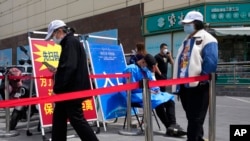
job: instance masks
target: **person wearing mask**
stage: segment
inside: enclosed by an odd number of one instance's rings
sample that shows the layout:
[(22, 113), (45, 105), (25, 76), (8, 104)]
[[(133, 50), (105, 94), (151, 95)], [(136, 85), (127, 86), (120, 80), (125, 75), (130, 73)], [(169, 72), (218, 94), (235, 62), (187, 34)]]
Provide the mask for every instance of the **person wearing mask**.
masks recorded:
[[(61, 20), (53, 20), (48, 26), (48, 33), (44, 40), (49, 40), (52, 38), (55, 43), (61, 45), (61, 49), (62, 48), (57, 69), (55, 70), (54, 83), (53, 90), (54, 94), (60, 94), (77, 91), (87, 90), (91, 88), (90, 83), (87, 60), (85, 51), (82, 44), (78, 38), (74, 37), (74, 29), (67, 27), (65, 23)], [(98, 141), (98, 139), (90, 126), (84, 117), (83, 113), (82, 104), (83, 100), (85, 100), (88, 98), (80, 98), (78, 99), (55, 102), (55, 105), (53, 113), (52, 128), (52, 141), (66, 141), (67, 133), (67, 120), (69, 120), (72, 126), (82, 141)]]
[(136, 45), (136, 48), (137, 49), (133, 50), (133, 54), (131, 56), (129, 60), (129, 64), (135, 64), (138, 60), (138, 58), (140, 58), (146, 55), (147, 53), (144, 43), (140, 42), (139, 41)]
[[(147, 49), (146, 51), (145, 44), (142, 42), (138, 42), (136, 45), (136, 49), (132, 51), (133, 53), (131, 56), (128, 64), (136, 64), (136, 62), (147, 54)], [(155, 72), (158, 74), (162, 74), (161, 73), (157, 65), (154, 65), (154, 70), (156, 71), (152, 73), (156, 73)]]
[[(168, 64), (174, 65), (174, 61), (170, 51), (169, 52), (168, 47), (166, 43), (162, 43), (160, 46), (160, 52), (156, 55), (155, 56), (155, 60), (156, 58), (157, 65), (159, 69), (158, 73), (155, 73), (156, 80), (166, 80), (167, 78), (168, 68)], [(162, 92), (166, 92), (166, 88), (165, 86), (161, 86), (160, 89)]]
[[(204, 30), (203, 16), (200, 12), (196, 11), (191, 11), (186, 14), (185, 18), (181, 22), (184, 28), (184, 32), (187, 33), (187, 37), (184, 40), (179, 48), (175, 61), (174, 66), (173, 78), (182, 78), (198, 76), (205, 75), (215, 72), (217, 67), (218, 57), (218, 44), (216, 39), (210, 34)], [(209, 81), (197, 81), (195, 82), (187, 83), (179, 85), (175, 85), (172, 87), (172, 91), (178, 94), (180, 98), (183, 107), (188, 121), (187, 130), (187, 141), (204, 141), (204, 135), (203, 126), (207, 111), (209, 102)]]
[[(177, 137), (186, 135), (186, 133), (180, 126), (176, 121), (174, 95), (170, 94), (166, 92), (161, 92), (159, 87), (152, 87), (154, 88), (150, 88), (151, 92), (151, 95), (152, 109), (155, 109), (157, 115), (166, 128), (166, 135), (173, 136)], [(148, 54), (147, 53), (144, 57), (140, 56), (142, 57), (137, 58), (138, 60), (135, 64), (131, 64), (127, 66), (123, 72), (124, 73), (130, 73), (131, 75), (131, 82), (138, 82), (145, 78), (150, 80), (154, 80), (152, 73), (152, 72), (156, 71), (154, 69), (156, 64), (156, 60), (155, 59), (152, 55)], [(138, 88), (131, 91), (131, 102), (139, 104), (143, 107), (142, 92), (142, 88)], [(121, 94), (123, 94), (126, 99), (126, 95), (125, 92)], [(124, 79), (124, 84), (126, 83), (126, 79)]]

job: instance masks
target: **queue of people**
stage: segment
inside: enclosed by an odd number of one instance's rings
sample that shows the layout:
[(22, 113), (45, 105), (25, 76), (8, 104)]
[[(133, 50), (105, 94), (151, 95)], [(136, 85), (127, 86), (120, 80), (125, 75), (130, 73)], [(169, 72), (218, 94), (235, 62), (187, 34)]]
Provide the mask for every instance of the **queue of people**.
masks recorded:
[[(200, 12), (190, 11), (181, 22), (187, 35), (183, 42), (179, 48), (178, 53), (174, 61), (172, 55), (168, 50), (168, 46), (164, 43), (160, 45), (160, 53), (153, 57), (152, 55), (148, 54), (143, 43), (136, 44), (136, 54), (131, 57), (130, 64), (124, 69), (124, 73), (131, 73), (132, 78), (131, 82), (137, 82), (145, 78), (154, 81), (154, 73), (157, 80), (167, 79), (168, 64), (173, 65), (173, 78), (181, 78), (195, 76), (205, 75), (216, 71), (218, 56), (218, 46), (217, 41), (214, 37), (204, 30), (203, 21), (203, 16)], [(152, 108), (156, 110), (157, 115), (166, 128), (166, 135), (172, 135), (177, 137), (187, 135), (187, 141), (204, 141), (203, 136), (203, 125), (206, 115), (208, 107), (208, 100), (209, 84), (206, 80), (201, 82), (195, 82), (173, 86), (171, 90), (179, 95), (179, 96), (188, 121), (187, 132), (176, 122), (174, 95), (170, 93), (163, 87), (157, 87), (151, 88), (151, 96)], [(62, 51), (60, 56), (58, 68), (52, 71), (55, 73), (54, 86), (53, 88), (54, 94), (59, 94), (63, 93), (90, 89), (90, 83), (88, 73), (88, 66), (86, 58), (86, 54), (80, 42), (73, 36), (74, 30), (70, 29), (62, 20), (54, 20), (49, 25), (46, 40), (53, 39), (54, 42), (61, 45)], [(98, 141), (98, 139), (84, 117), (81, 105), (82, 101), (87, 98), (67, 101), (57, 102), (56, 101), (53, 116), (52, 137), (52, 141), (66, 141), (67, 123), (67, 118), (78, 134), (82, 141)], [(142, 89), (132, 90), (131, 101), (142, 105)]]

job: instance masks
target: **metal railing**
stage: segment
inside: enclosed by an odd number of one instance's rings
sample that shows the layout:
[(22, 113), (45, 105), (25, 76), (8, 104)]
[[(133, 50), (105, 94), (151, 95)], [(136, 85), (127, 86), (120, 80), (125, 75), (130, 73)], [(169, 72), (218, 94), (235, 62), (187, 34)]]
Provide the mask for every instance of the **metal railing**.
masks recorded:
[(216, 84), (232, 85), (239, 85), (250, 84), (250, 61), (245, 61), (247, 62), (228, 62), (218, 63), (217, 72), (217, 77)]

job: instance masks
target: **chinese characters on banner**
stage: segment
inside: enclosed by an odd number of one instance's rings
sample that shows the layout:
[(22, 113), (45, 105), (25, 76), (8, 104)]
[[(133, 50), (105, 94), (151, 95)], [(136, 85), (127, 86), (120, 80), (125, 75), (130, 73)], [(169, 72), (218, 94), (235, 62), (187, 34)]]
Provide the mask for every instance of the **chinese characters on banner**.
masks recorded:
[[(56, 68), (58, 65), (59, 57), (61, 52), (61, 48), (60, 45), (58, 45), (51, 41), (46, 41), (39, 39), (32, 39), (32, 38), (29, 40), (31, 53), (33, 68), (33, 70), (34, 76), (39, 78), (34, 80), (36, 85), (36, 92), (38, 97), (45, 96), (49, 96), (53, 95), (53, 82), (52, 78), (47, 77), (52, 75), (52, 74), (42, 62), (46, 62)], [(39, 107), (41, 123), (42, 126), (48, 126), (52, 124), (53, 107), (53, 103), (41, 103)], [(94, 98), (92, 97), (93, 98), (83, 101), (82, 106), (83, 112), (84, 110), (84, 115), (87, 120), (95, 120), (97, 119), (97, 115), (95, 105)]]
[[(122, 46), (120, 45), (113, 45), (101, 43), (88, 43), (87, 50), (89, 50), (89, 55), (90, 57), (93, 74), (122, 74), (122, 73), (126, 66), (126, 63), (124, 55)], [(106, 95), (101, 95), (100, 98), (101, 107), (103, 115), (104, 120), (112, 119), (124, 116), (126, 115), (127, 106), (126, 99), (122, 96), (120, 92), (113, 92), (115, 93), (110, 93)], [(105, 88), (111, 86), (122, 85), (122, 79), (124, 78), (108, 78), (102, 79), (104, 78), (100, 79), (96, 79), (95, 84), (96, 88)], [(115, 68), (114, 66), (115, 63)]]

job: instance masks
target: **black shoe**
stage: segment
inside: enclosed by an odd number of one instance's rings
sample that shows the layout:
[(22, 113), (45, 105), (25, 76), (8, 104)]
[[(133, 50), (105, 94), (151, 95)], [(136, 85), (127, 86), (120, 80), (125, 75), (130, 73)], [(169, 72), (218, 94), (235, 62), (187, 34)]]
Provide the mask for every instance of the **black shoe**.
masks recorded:
[(181, 125), (175, 124), (174, 125), (170, 125), (167, 130), (166, 135), (168, 136), (179, 137), (183, 136), (187, 134), (180, 126)]

